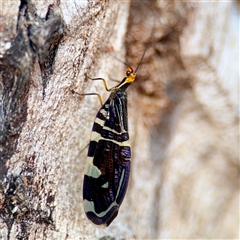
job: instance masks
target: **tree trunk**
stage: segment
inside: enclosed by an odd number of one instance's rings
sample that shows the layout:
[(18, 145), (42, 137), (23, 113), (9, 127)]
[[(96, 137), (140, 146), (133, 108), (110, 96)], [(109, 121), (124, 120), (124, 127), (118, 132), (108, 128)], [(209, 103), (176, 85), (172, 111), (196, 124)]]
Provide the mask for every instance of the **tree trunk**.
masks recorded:
[[(237, 2), (208, 2), (197, 3), (174, 1), (109, 2), (105, 1), (5, 1), (1, 3), (1, 47), (0, 51), (1, 91), (0, 119), (1, 125), (0, 139), (1, 143), (0, 182), (0, 239), (160, 239), (167, 238), (192, 239), (201, 238), (239, 238), (239, 189), (238, 128), (239, 124), (238, 105), (238, 72), (239, 43), (238, 26), (239, 15)], [(129, 131), (132, 150), (132, 168), (128, 190), (118, 215), (111, 225), (104, 229), (97, 228), (88, 221), (83, 210), (82, 187), (87, 151), (92, 125), (100, 105), (97, 96), (84, 96), (81, 100), (71, 90), (81, 93), (99, 93), (105, 101), (109, 95), (100, 81), (92, 81), (87, 77), (101, 77), (107, 79), (110, 87), (116, 84), (110, 80), (121, 79), (125, 76), (123, 64), (112, 56), (113, 55), (136, 69), (147, 46), (147, 50), (135, 82), (129, 87), (128, 96)]]

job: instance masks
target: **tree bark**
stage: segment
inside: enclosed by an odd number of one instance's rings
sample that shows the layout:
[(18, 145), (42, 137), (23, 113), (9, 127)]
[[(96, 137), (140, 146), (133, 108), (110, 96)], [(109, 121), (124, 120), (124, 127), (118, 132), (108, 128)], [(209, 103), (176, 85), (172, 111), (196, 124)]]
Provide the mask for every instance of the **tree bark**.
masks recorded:
[[(2, 34), (0, 54), (1, 86), (0, 120), (1, 124), (0, 141), (0, 239), (163, 239), (226, 238), (231, 239), (239, 237), (239, 189), (238, 128), (239, 124), (238, 103), (239, 53), (238, 19), (239, 15), (237, 2), (213, 2), (198, 3), (175, 1), (110, 2), (106, 1), (45, 1), (1, 2), (1, 30)], [(128, 190), (117, 217), (107, 229), (97, 228), (87, 220), (82, 205), (82, 183), (91, 128), (100, 105), (96, 97), (86, 96), (80, 99), (72, 93), (72, 89), (80, 93), (98, 92), (104, 100), (109, 96), (100, 82), (91, 81), (87, 76), (121, 80), (124, 76), (124, 65), (111, 56), (127, 62), (135, 70), (147, 46), (147, 52), (138, 70), (136, 80), (128, 91), (129, 130), (132, 149), (132, 169)], [(108, 80), (109, 87), (115, 83)]]

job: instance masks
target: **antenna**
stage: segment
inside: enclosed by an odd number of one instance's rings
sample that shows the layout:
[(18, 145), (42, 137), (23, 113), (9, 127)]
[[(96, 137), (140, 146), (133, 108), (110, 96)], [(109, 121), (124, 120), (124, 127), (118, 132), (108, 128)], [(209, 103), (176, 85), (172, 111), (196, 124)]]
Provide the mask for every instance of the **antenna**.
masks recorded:
[(147, 43), (147, 45), (142, 56), (140, 61), (135, 71), (135, 75), (137, 72), (137, 71), (140, 66), (142, 62), (146, 52), (149, 46), (151, 41), (150, 41), (153, 35), (154, 30), (155, 28), (155, 24), (153, 23), (154, 24), (151, 31), (150, 37)]
[[(139, 69), (140, 66), (142, 62), (146, 52), (149, 46), (151, 41), (150, 41), (152, 37), (155, 27), (155, 23), (152, 28), (151, 33), (149, 39), (147, 43), (147, 45), (144, 51), (144, 53), (143, 53), (139, 63), (135, 71), (134, 70), (134, 74), (136, 74), (138, 69)], [(110, 53), (111, 56), (115, 59), (124, 64), (125, 66), (130, 68), (131, 69), (132, 69), (130, 65), (118, 58), (112, 54)]]
[(146, 47), (144, 52), (138, 65), (134, 73), (136, 74), (138, 69), (140, 66), (142, 62), (145, 55), (146, 51), (147, 50), (149, 45), (146, 46), (148, 47)]
[(114, 55), (110, 53), (111, 56), (118, 61), (122, 63), (127, 67), (131, 68), (128, 64), (115, 56)]

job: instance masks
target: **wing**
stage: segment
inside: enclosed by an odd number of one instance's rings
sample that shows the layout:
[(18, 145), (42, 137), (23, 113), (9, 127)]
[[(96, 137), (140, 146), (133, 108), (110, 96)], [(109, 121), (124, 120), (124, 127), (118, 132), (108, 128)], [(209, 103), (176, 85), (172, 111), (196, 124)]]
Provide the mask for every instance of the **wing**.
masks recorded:
[(84, 208), (87, 216), (94, 224), (99, 225), (108, 226), (113, 220), (117, 216), (120, 205), (122, 202), (125, 195), (129, 179), (131, 151), (129, 143), (127, 116), (127, 97), (126, 92), (122, 91), (112, 92), (109, 98), (99, 111), (94, 122), (92, 132), (91, 139), (89, 147), (87, 164), (84, 178), (83, 191)]

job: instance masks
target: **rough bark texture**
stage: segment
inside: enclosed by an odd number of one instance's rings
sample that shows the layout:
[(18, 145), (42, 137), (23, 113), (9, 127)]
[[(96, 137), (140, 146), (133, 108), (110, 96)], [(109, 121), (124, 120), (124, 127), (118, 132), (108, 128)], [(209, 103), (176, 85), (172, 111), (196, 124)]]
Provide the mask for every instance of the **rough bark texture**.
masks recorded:
[[(208, 2), (196, 3), (176, 1), (143, 1), (133, 2), (83, 1), (5, 1), (1, 2), (0, 17), (1, 40), (0, 57), (1, 85), (0, 128), (0, 239), (161, 239), (165, 238), (192, 239), (200, 238), (231, 239), (239, 237), (239, 150), (238, 134), (239, 118), (238, 79), (239, 35), (238, 31), (239, 11), (238, 2)], [(82, 205), (82, 182), (91, 127), (96, 113), (100, 106), (97, 98), (87, 96), (80, 100), (77, 96), (72, 94), (71, 89), (82, 93), (99, 92), (105, 100), (108, 94), (100, 82), (91, 82), (86, 76), (110, 79), (123, 79), (124, 67), (109, 54), (110, 49), (118, 59), (126, 60), (133, 68), (137, 66), (147, 44), (149, 45), (143, 62), (138, 71), (137, 81), (129, 88), (129, 127), (133, 153), (131, 178), (127, 193), (118, 215), (110, 227), (103, 229), (95, 227), (86, 219)], [(115, 82), (109, 81), (111, 87)]]

